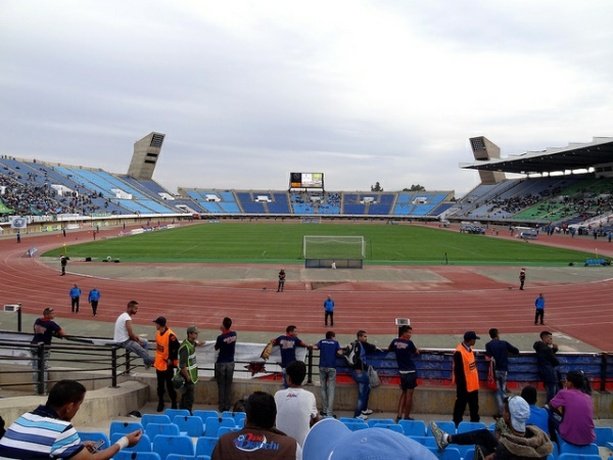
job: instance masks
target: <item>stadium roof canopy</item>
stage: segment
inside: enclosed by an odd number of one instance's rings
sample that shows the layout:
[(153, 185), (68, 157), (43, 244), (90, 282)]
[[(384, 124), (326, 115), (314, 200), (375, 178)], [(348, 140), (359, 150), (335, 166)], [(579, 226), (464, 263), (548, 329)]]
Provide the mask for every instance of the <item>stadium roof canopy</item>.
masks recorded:
[(551, 147), (541, 151), (530, 151), (505, 158), (489, 160), (479, 160), (469, 164), (465, 163), (459, 165), (465, 169), (484, 170), (523, 174), (555, 172), (590, 168), (603, 163), (613, 163), (613, 137), (595, 137), (591, 143), (572, 143), (565, 147)]

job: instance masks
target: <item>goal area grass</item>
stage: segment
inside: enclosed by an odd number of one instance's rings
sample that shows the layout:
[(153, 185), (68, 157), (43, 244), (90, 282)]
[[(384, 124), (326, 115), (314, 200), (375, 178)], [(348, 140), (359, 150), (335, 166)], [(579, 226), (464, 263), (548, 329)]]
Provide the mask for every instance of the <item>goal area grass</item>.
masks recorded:
[(532, 242), (517, 241), (412, 225), (358, 224), (229, 223), (204, 223), (178, 228), (155, 231), (57, 248), (43, 255), (49, 257), (58, 257), (64, 253), (72, 258), (90, 257), (95, 260), (102, 260), (108, 257), (126, 262), (174, 262), (267, 263), (303, 263), (303, 236), (308, 235), (337, 236), (362, 236), (365, 241), (365, 264), (402, 265), (436, 264), (467, 265), (509, 265), (560, 266), (581, 263), (594, 255), (588, 253), (539, 245)]

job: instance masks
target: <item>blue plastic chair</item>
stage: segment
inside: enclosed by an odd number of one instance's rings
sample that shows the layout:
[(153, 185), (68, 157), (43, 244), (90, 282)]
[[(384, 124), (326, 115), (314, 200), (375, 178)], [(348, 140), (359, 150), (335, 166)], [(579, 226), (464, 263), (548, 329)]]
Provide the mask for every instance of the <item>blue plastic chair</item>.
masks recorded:
[(171, 454), (166, 457), (166, 460), (196, 460), (196, 457), (194, 456), (190, 456), (179, 454)]
[(207, 436), (202, 436), (197, 439), (196, 446), (196, 456), (200, 456), (204, 455), (207, 456), (211, 456), (214, 448), (219, 438)]
[(564, 453), (557, 457), (557, 460), (600, 460), (603, 458), (598, 454), (585, 454), (585, 455), (574, 453)]
[(561, 439), (560, 440), (560, 454), (564, 454), (567, 453), (571, 454), (590, 455), (595, 455), (593, 454), (599, 455), (598, 446), (594, 443), (584, 446), (578, 446), (568, 443)]
[(167, 415), (161, 414), (143, 414), (141, 420), (141, 424), (146, 428), (149, 423), (168, 424), (172, 424), (171, 419)]
[(176, 415), (173, 420), (173, 424), (177, 425), (180, 432), (186, 432), (188, 436), (197, 437), (204, 435), (204, 425), (202, 421), (199, 417), (194, 416)]
[(236, 431), (240, 430), (239, 429), (238, 427), (234, 426), (233, 427), (229, 426), (221, 426), (218, 428), (217, 437), (218, 438), (229, 432)]
[(466, 432), (478, 430), (487, 428), (485, 424), (481, 422), (480, 422), (461, 421), (457, 428), (457, 433), (466, 433)]
[(160, 423), (149, 423), (145, 428), (145, 432), (148, 436), (148, 437), (154, 441), (157, 436), (162, 435), (169, 435), (178, 436), (180, 435), (180, 431), (178, 426), (172, 423), (168, 424)]
[(366, 421), (369, 427), (373, 427), (377, 424), (382, 423), (395, 423), (395, 420), (390, 418), (371, 418)]
[(83, 441), (92, 441), (96, 442), (100, 440), (104, 441), (104, 442), (99, 449), (100, 450), (108, 448), (110, 445), (110, 441), (106, 433), (102, 432), (90, 432), (78, 431), (78, 434), (82, 442)]
[[(147, 434), (143, 433), (141, 439), (135, 446), (125, 448), (121, 450), (124, 450), (134, 452), (151, 452), (152, 445), (151, 444), (151, 440)], [(115, 433), (111, 435), (111, 443), (115, 443), (120, 438), (125, 435), (122, 433)]]
[(597, 445), (603, 447), (607, 447), (608, 443), (613, 441), (613, 427), (595, 426), (596, 442)]
[(463, 460), (459, 450), (455, 448), (449, 447), (441, 451), (436, 447), (427, 447), (439, 460)]
[[(456, 432), (456, 427), (454, 422), (452, 421), (435, 421), (435, 422), (439, 428), (446, 432), (450, 434), (455, 434)], [(427, 426), (427, 436), (433, 436), (432, 432), (431, 431), (429, 423)]]
[(192, 415), (200, 417), (202, 419), (203, 423), (206, 423), (207, 418), (212, 417), (219, 418), (220, 414), (215, 410), (193, 410)]
[(417, 436), (422, 437), (426, 435), (426, 423), (422, 420), (399, 420), (398, 424), (403, 428), (405, 435), (410, 436)]
[(115, 433), (119, 433), (126, 434), (138, 430), (144, 431), (143, 425), (139, 422), (133, 421), (135, 422), (112, 421), (110, 424), (109, 432), (111, 436)]
[(202, 455), (197, 455), (196, 458), (196, 460), (211, 460), (211, 458), (210, 456)]
[(194, 456), (194, 447), (191, 437), (178, 435), (177, 436), (161, 435), (157, 435), (153, 441), (152, 450), (160, 455), (161, 459), (164, 460), (171, 454), (177, 454), (190, 456)]
[(158, 453), (154, 452), (134, 452), (128, 451), (124, 449), (113, 456), (113, 460), (163, 460)]
[(209, 417), (205, 420), (204, 429), (204, 435), (211, 437), (216, 437), (221, 421), (220, 417), (214, 416), (213, 417)]
[(178, 415), (188, 416), (192, 415), (188, 409), (173, 409), (169, 408), (164, 411), (164, 415), (166, 415), (171, 419), (169, 420), (174, 420), (174, 417)]
[(404, 430), (403, 430), (402, 426), (396, 423), (378, 423), (374, 425), (374, 427), (379, 428), (383, 428), (391, 430), (397, 432), (401, 434), (404, 434)]

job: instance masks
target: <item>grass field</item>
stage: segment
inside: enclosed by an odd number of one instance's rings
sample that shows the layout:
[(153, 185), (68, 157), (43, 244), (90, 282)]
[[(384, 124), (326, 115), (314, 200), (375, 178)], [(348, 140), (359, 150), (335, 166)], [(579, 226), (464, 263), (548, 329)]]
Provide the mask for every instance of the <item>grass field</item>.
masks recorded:
[[(91, 257), (95, 259), (111, 258), (127, 262), (222, 262), (302, 263), (302, 243), (304, 235), (348, 235), (363, 236), (366, 242), (365, 262), (372, 264), (439, 264), (443, 263), (468, 265), (477, 264), (566, 265), (570, 262), (581, 262), (592, 255), (575, 251), (547, 247), (520, 241), (513, 241), (416, 226), (373, 224), (283, 224), (261, 223), (207, 223), (175, 229), (151, 232), (133, 236), (104, 240), (67, 247), (66, 254), (71, 257)], [(64, 248), (58, 248), (43, 255), (48, 256), (58, 256), (64, 253)]]

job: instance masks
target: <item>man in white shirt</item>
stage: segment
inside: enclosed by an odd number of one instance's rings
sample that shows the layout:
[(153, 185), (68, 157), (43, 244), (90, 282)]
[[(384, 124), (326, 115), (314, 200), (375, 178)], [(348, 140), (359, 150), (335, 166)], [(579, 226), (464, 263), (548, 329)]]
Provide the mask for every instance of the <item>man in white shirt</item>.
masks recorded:
[(302, 388), (301, 385), (306, 375), (306, 366), (304, 362), (300, 361), (294, 361), (286, 367), (286, 374), (289, 388), (277, 391), (274, 397), (277, 408), (276, 425), (277, 429), (294, 438), (302, 446), (305, 438), (311, 426), (320, 419), (318, 413), (315, 396), (310, 392)]
[(154, 359), (147, 351), (147, 341), (141, 338), (134, 333), (132, 327), (132, 315), (136, 314), (138, 310), (138, 302), (133, 300), (128, 302), (126, 312), (122, 313), (116, 320), (114, 330), (114, 341), (120, 346), (142, 358), (146, 369), (150, 368), (154, 361)]

